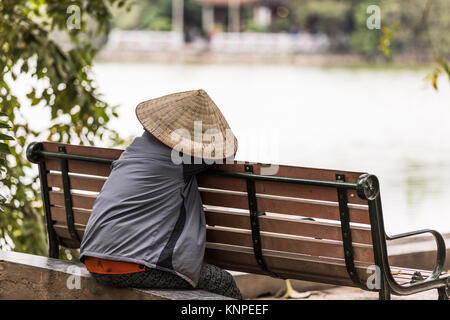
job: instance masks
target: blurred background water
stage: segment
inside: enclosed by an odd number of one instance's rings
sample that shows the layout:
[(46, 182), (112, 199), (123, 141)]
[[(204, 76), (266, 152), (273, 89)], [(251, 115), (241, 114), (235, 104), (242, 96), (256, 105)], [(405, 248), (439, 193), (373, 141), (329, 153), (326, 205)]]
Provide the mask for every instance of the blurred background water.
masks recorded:
[(134, 109), (139, 102), (173, 92), (202, 88), (206, 90), (223, 112), (239, 140), (238, 160), (253, 161), (301, 166), (371, 172), (380, 178), (387, 233), (398, 232), (427, 227), (435, 228), (443, 232), (450, 232), (450, 212), (448, 205), (450, 194), (450, 87), (443, 84), (437, 93), (422, 80), (424, 76), (423, 70), (412, 71), (377, 69), (351, 69), (308, 67), (285, 65), (267, 65), (217, 64), (211, 65), (165, 64), (97, 63), (94, 68), (95, 78), (107, 102), (119, 105), (119, 118), (109, 124), (124, 136), (139, 136), (143, 131), (135, 116)]

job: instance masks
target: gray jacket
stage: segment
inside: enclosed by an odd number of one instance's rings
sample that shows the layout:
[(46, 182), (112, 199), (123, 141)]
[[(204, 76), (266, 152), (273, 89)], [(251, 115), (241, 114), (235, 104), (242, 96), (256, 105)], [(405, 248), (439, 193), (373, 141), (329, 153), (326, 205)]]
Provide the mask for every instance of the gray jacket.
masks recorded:
[(147, 132), (136, 138), (132, 143), (112, 165), (112, 171), (95, 202), (80, 247), (80, 260), (87, 256), (119, 261), (131, 262), (175, 273), (196, 287), (204, 254), (206, 229), (203, 209), (195, 175), (208, 167), (204, 164), (196, 165), (174, 164), (171, 159), (171, 149), (160, 142)]

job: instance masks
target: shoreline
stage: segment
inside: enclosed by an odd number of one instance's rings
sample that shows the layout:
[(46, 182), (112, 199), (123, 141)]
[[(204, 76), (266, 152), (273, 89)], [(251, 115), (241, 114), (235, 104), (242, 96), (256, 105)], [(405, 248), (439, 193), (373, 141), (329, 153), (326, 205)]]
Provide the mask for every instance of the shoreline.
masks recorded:
[(262, 65), (310, 67), (328, 69), (355, 69), (388, 70), (431, 71), (436, 65), (432, 59), (419, 59), (413, 55), (396, 55), (390, 62), (381, 56), (371, 60), (359, 55), (349, 54), (265, 54), (221, 53), (206, 51), (202, 52), (187, 50), (161, 52), (124, 50), (122, 51), (100, 50), (95, 58), (95, 62), (100, 63), (113, 63), (136, 64), (142, 63), (155, 64), (172, 64), (205, 65), (217, 64), (222, 65)]

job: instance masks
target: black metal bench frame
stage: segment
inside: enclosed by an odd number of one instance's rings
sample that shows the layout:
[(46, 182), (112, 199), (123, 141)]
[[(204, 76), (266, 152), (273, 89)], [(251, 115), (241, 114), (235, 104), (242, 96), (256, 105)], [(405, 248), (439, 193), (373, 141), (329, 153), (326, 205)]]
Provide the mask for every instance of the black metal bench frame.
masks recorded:
[[(334, 188), (338, 194), (341, 227), (346, 267), (349, 276), (356, 286), (364, 290), (369, 290), (360, 280), (356, 271), (350, 227), (349, 211), (347, 199), (347, 190), (355, 190), (360, 198), (368, 201), (375, 265), (380, 268), (381, 286), (378, 290), (380, 300), (389, 300), (392, 294), (399, 295), (409, 295), (434, 289), (438, 289), (439, 300), (448, 300), (450, 295), (450, 274), (442, 275), (446, 257), (446, 247), (444, 239), (440, 233), (434, 230), (426, 229), (390, 236), (385, 233), (379, 181), (375, 175), (369, 174), (361, 175), (356, 183), (345, 182), (345, 176), (341, 174), (336, 174), (336, 181), (315, 180), (254, 174), (252, 165), (245, 165), (245, 173), (208, 170), (208, 174), (231, 176), (243, 178), (247, 180), (247, 187), (254, 254), (257, 262), (263, 270), (275, 277), (278, 277), (265, 264), (261, 246), (261, 240), (259, 231), (258, 216), (265, 213), (258, 212), (257, 202), (254, 184), (256, 180), (279, 182)], [(428, 278), (412, 282), (406, 285), (401, 285), (397, 283), (392, 274), (388, 259), (387, 246), (387, 240), (394, 240), (418, 235), (428, 233), (434, 237), (437, 247), (437, 257), (432, 273)], [(61, 163), (66, 216), (68, 229), (73, 239), (80, 241), (74, 225), (67, 160), (75, 160), (111, 164), (114, 159), (67, 154), (63, 146), (59, 147), (58, 152), (43, 151), (42, 143), (34, 142), (28, 146), (26, 154), (29, 161), (38, 164), (41, 184), (41, 189), (49, 241), (49, 257), (59, 258), (59, 241), (52, 225), (49, 198), (49, 189), (46, 176), (47, 172), (44, 158), (58, 158)]]

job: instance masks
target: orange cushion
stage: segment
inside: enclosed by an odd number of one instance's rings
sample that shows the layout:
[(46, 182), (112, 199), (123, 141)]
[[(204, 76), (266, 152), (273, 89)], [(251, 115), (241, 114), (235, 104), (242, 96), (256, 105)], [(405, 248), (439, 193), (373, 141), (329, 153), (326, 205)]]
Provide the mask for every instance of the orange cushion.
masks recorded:
[(125, 274), (130, 273), (141, 272), (146, 270), (145, 266), (133, 263), (120, 261), (115, 261), (98, 258), (86, 256), (84, 259), (84, 263), (86, 267), (89, 272), (104, 274)]

